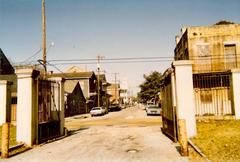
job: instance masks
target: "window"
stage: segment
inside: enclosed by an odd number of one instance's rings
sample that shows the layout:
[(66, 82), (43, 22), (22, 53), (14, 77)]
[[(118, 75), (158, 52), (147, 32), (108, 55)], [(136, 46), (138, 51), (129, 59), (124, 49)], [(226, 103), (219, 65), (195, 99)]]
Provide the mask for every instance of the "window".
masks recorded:
[(201, 101), (201, 102), (206, 103), (211, 103), (212, 101), (212, 92), (210, 91), (201, 91), (200, 95)]
[(210, 47), (209, 43), (199, 43), (197, 44), (196, 45), (196, 54), (194, 58), (195, 62), (194, 70), (198, 71), (202, 71), (207, 72), (211, 71), (212, 64), (212, 60), (210, 51)]
[(236, 68), (237, 66), (236, 51), (236, 45), (234, 44), (225, 44), (224, 47), (225, 64), (225, 69), (229, 69)]
[(204, 44), (197, 44), (197, 52), (199, 57), (206, 57), (210, 56), (210, 53), (209, 44), (202, 43)]

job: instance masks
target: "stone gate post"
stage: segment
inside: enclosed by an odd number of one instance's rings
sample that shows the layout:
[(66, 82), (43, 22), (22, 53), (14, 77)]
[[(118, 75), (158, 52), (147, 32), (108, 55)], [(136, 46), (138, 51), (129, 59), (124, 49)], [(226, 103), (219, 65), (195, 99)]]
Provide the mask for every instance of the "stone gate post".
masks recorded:
[(184, 119), (186, 122), (186, 132), (188, 137), (191, 137), (196, 135), (196, 128), (195, 109), (194, 98), (192, 72), (192, 61), (181, 60), (179, 61), (174, 61), (173, 64), (175, 71), (176, 94), (177, 116), (178, 121), (179, 120)]
[(21, 69), (16, 69), (15, 72), (17, 76), (17, 134), (17, 141), (20, 141), (25, 143), (30, 146), (31, 146), (36, 143), (36, 140), (38, 131), (37, 129), (38, 119), (37, 98), (38, 98), (37, 89), (37, 82), (36, 78), (38, 77), (40, 72), (31, 68), (23, 68)]
[(5, 80), (1, 80), (0, 83), (0, 125), (2, 125), (2, 124), (7, 122), (11, 122), (11, 84), (13, 83)]
[(239, 85), (240, 81), (240, 69), (232, 69), (231, 72), (232, 73), (231, 84), (230, 84), (231, 86), (233, 103), (232, 105), (234, 114), (236, 119), (240, 119), (240, 83)]

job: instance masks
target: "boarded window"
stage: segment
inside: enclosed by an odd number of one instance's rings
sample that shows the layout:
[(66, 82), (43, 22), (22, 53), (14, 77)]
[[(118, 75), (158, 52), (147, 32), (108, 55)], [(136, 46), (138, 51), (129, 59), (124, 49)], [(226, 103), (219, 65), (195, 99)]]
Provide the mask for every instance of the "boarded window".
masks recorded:
[(236, 52), (236, 45), (234, 44), (226, 44), (228, 45), (224, 45), (225, 62), (225, 69), (230, 69), (235, 68), (237, 67)]
[(197, 49), (199, 58), (200, 57), (206, 57), (210, 56), (210, 53), (209, 44), (197, 44)]
[(207, 103), (211, 103), (212, 101), (212, 95), (211, 91), (201, 91), (200, 98), (201, 98), (201, 102)]
[(201, 44), (197, 44), (196, 47), (197, 56), (194, 58), (195, 62), (194, 70), (201, 71), (207, 71), (205, 72), (211, 71), (211, 59), (210, 48), (208, 43), (199, 43)]

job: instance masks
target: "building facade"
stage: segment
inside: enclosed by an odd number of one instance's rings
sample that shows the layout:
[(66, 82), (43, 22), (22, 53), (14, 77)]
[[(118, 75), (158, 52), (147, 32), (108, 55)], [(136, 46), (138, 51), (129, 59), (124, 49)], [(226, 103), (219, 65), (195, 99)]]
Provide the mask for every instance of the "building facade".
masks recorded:
[(75, 82), (76, 84), (73, 83), (73, 86), (71, 87), (69, 86), (65, 88), (66, 98), (67, 98), (65, 104), (65, 117), (67, 117), (75, 115), (88, 113), (88, 112), (86, 104), (86, 100), (81, 89), (79, 82)]
[(193, 64), (192, 66), (193, 76), (193, 82), (195, 99), (196, 115), (202, 116), (209, 115), (217, 116), (234, 115), (233, 98), (233, 92), (231, 80), (232, 75), (231, 70), (240, 68), (240, 24), (235, 24), (231, 22), (226, 21), (222, 21), (210, 26), (205, 26), (189, 27), (181, 29), (182, 33), (181, 37), (177, 36), (176, 37), (175, 60), (191, 60)]
[[(64, 86), (66, 95), (72, 94), (72, 90), (79, 84), (81, 89), (75, 89), (78, 90), (78, 95), (84, 94), (82, 95), (84, 96), (79, 98), (79, 99), (83, 100), (78, 102), (86, 102), (87, 108), (85, 106), (80, 108), (81, 110), (86, 109), (86, 113), (90, 111), (92, 107), (97, 106), (97, 79), (94, 73), (95, 72), (66, 72), (64, 73), (54, 73), (49, 76), (50, 77), (64, 77), (65, 79), (65, 81)], [(68, 99), (68, 102), (66, 98), (66, 102), (70, 103), (70, 102)], [(77, 109), (72, 107), (73, 111), (74, 110)], [(70, 98), (66, 97), (67, 98), (70, 99), (71, 97)], [(71, 102), (75, 102), (73, 101), (71, 101)]]
[(107, 87), (107, 91), (110, 96), (110, 104), (119, 104), (120, 94), (120, 85), (118, 84), (111, 83), (111, 85)]
[(228, 22), (220, 22), (216, 24), (211, 26), (202, 26), (182, 28), (182, 37), (176, 36), (176, 42), (177, 44), (175, 50), (175, 60), (193, 60), (193, 73), (221, 72), (227, 71), (234, 68), (240, 68), (240, 24), (235, 24)]

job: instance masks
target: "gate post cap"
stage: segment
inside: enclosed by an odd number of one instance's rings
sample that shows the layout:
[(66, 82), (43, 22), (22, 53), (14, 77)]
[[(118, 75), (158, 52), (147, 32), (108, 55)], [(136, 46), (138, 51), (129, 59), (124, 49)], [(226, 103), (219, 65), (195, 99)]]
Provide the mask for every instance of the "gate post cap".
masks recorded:
[(6, 80), (0, 80), (0, 85), (12, 85), (13, 83), (13, 82)]
[(172, 65), (175, 66), (183, 66), (186, 65), (184, 66), (188, 65), (192, 65), (193, 63), (193, 61), (189, 60), (180, 60), (176, 61), (173, 61)]

